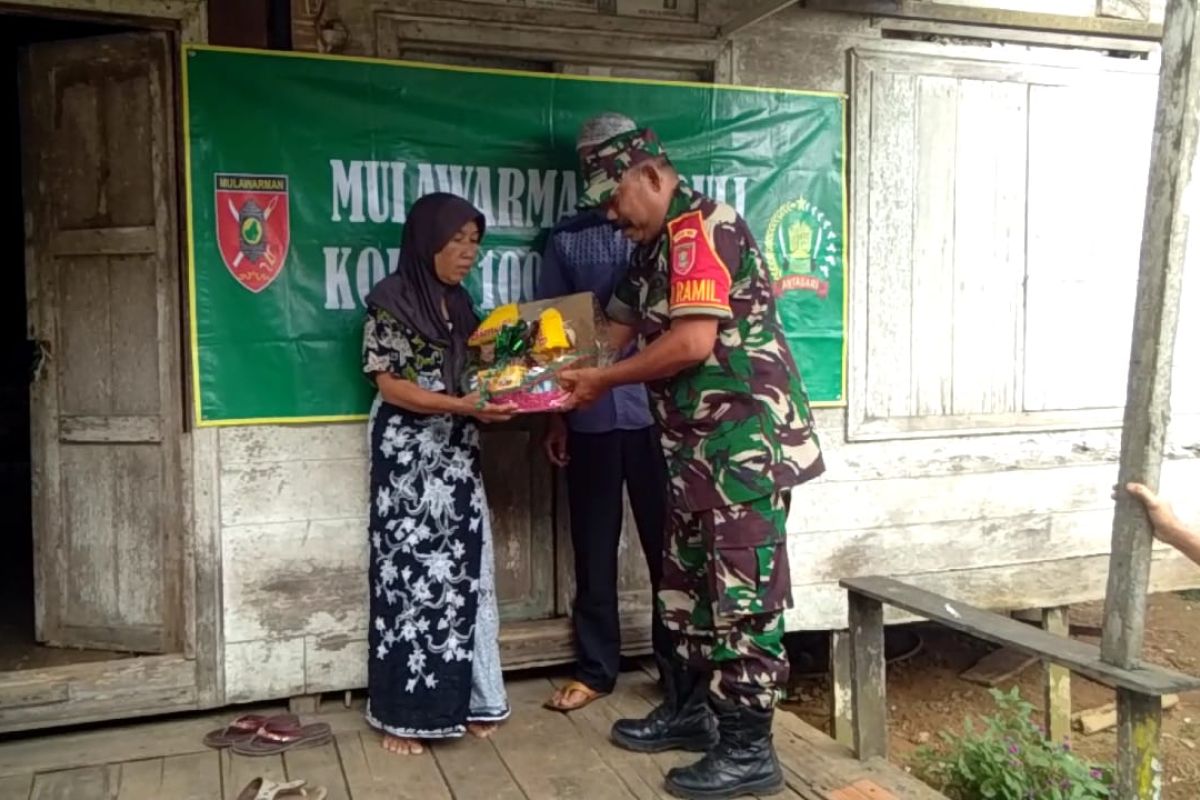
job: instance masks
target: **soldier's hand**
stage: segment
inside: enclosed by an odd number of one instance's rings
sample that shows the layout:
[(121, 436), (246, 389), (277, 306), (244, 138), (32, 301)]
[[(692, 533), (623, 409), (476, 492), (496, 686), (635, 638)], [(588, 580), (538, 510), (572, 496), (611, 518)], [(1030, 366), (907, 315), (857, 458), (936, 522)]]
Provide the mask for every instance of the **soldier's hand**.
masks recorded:
[(568, 409), (583, 408), (592, 404), (608, 388), (603, 379), (602, 369), (597, 368), (585, 368), (565, 371), (560, 375), (560, 381), (571, 393), (567, 405)]

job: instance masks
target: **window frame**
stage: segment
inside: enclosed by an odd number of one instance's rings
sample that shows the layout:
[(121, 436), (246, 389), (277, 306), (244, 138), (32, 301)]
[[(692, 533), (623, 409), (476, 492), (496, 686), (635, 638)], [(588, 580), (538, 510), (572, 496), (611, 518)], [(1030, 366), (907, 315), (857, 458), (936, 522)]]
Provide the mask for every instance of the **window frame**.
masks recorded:
[(873, 441), (994, 434), (1106, 429), (1122, 427), (1123, 407), (1002, 412), (991, 414), (955, 414), (902, 417), (874, 417), (867, 414), (868, 340), (871, 331), (867, 311), (871, 275), (869, 208), (873, 78), (885, 73), (1064, 86), (1075, 86), (1104, 81), (1113, 74), (1157, 75), (1157, 63), (1084, 54), (1069, 60), (1054, 54), (1027, 52), (1024, 59), (1016, 53), (978, 52), (897, 53), (854, 48), (850, 52), (851, 96), (850, 106), (851, 210), (850, 246), (853, 258), (848, 289), (849, 315), (847, 336), (848, 388), (846, 429), (847, 441)]
[[(571, 12), (540, 12), (544, 25), (506, 17), (503, 9), (488, 5), (456, 4), (463, 12), (454, 18), (400, 10), (377, 11), (374, 19), (377, 56), (386, 59), (403, 60), (405, 51), (443, 52), (452, 57), (515, 59), (552, 65), (572, 64), (590, 68), (644, 68), (658, 72), (674, 69), (707, 75), (705, 82), (733, 83), (734, 54), (732, 43), (699, 35), (701, 25), (651, 19), (604, 17), (588, 28), (589, 15)], [(695, 31), (697, 35), (672, 34), (676, 30)], [(467, 25), (461, 16), (471, 16)], [(570, 28), (559, 27), (570, 20)]]

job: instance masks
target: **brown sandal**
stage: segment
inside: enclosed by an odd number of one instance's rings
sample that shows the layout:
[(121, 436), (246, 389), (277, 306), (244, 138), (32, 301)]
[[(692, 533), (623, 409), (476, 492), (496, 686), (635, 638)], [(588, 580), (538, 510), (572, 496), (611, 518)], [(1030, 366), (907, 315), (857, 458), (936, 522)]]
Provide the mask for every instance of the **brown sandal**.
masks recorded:
[[(605, 697), (607, 693), (597, 691), (579, 681), (572, 681), (557, 690), (553, 696), (543, 704), (545, 708), (565, 713), (580, 710), (596, 700)], [(581, 702), (570, 704), (565, 703), (565, 698), (573, 693), (583, 694), (584, 698)]]
[(218, 749), (229, 747), (237, 742), (244, 742), (252, 739), (259, 730), (269, 723), (277, 723), (285, 725), (299, 725), (299, 719), (293, 714), (283, 714), (272, 716), (266, 716), (258, 714), (247, 714), (233, 720), (226, 727), (210, 731), (203, 739), (203, 744), (211, 748)]
[(333, 740), (332, 728), (326, 723), (315, 723), (306, 725), (290, 722), (267, 721), (249, 740), (233, 742), (230, 749), (237, 754), (249, 756), (262, 756), (279, 754), (291, 750), (325, 745)]

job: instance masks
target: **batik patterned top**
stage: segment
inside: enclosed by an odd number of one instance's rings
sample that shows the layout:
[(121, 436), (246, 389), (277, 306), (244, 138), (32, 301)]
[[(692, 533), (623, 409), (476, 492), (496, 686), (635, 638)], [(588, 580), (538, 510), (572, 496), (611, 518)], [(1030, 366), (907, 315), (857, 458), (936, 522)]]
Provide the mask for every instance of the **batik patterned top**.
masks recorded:
[(376, 373), (387, 373), (409, 381), (429, 391), (442, 392), (446, 390), (442, 373), (443, 351), (406, 327), (387, 312), (373, 307), (368, 312), (364, 326), (363, 347), (363, 370), (368, 380), (374, 385)]

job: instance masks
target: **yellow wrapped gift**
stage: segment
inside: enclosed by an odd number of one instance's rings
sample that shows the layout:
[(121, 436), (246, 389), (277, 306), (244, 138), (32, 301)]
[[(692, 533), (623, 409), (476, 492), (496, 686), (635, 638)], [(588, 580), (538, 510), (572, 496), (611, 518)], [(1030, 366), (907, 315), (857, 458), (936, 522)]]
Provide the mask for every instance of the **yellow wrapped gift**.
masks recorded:
[(468, 340), (468, 346), (478, 347), (492, 342), (505, 325), (516, 323), (519, 317), (517, 304), (513, 303), (497, 307), (492, 311), (471, 336)]
[(534, 354), (552, 357), (568, 350), (572, 347), (567, 328), (560, 311), (552, 307), (543, 311), (539, 316), (537, 333), (533, 348)]

